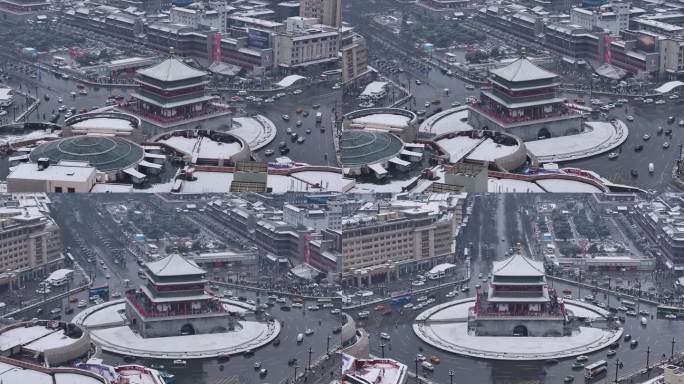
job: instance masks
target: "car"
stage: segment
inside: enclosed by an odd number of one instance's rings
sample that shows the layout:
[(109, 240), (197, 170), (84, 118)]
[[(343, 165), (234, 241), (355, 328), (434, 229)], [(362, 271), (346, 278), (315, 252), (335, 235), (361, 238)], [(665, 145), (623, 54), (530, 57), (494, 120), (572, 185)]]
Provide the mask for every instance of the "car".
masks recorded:
[(310, 328), (307, 328), (305, 331), (305, 335), (309, 336), (313, 334), (314, 332), (314, 330)]
[(452, 292), (448, 292), (445, 296), (445, 297), (450, 298), (454, 297), (458, 295), (458, 292), (456, 291), (450, 291)]
[(261, 368), (263, 369), (260, 369), (259, 373), (260, 377), (264, 377), (266, 376), (268, 372), (266, 368)]
[(58, 307), (54, 308), (49, 312), (54, 315), (55, 314), (61, 313), (62, 309)]
[(421, 362), (426, 360), (426, 358), (422, 353), (421, 355), (420, 353), (416, 355), (416, 359)]
[(648, 134), (644, 134), (642, 137), (644, 141), (646, 141), (650, 139), (650, 135)]
[(638, 177), (638, 171), (635, 169), (631, 169), (630, 173), (632, 177)]
[(636, 145), (634, 148), (635, 152), (639, 152), (643, 150), (644, 146), (643, 148), (643, 145)]
[(670, 144), (669, 142), (664, 142), (662, 145), (663, 148), (665, 149), (669, 148)]
[(649, 104), (654, 102), (655, 101), (651, 98), (645, 98), (647, 99), (643, 99), (643, 103), (645, 104)]
[(374, 308), (375, 311), (379, 311), (384, 310), (385, 306), (384, 308), (384, 305), (376, 305)]
[(633, 121), (634, 119), (634, 117), (630, 115), (626, 116), (626, 119), (629, 121)]
[(301, 144), (305, 142), (305, 138), (301, 136), (297, 139), (297, 141), (300, 145)]
[(342, 87), (338, 84), (334, 84), (336, 85), (333, 85), (332, 89), (335, 90), (339, 89)]
[(662, 99), (660, 99), (654, 102), (656, 103), (654, 104), (659, 105), (666, 104), (666, 100)]
[(318, 311), (320, 308), (316, 305), (312, 305), (307, 307), (307, 310), (314, 311)]
[(380, 339), (385, 340), (390, 340), (391, 338), (391, 337), (388, 333), (382, 332), (380, 334)]
[(340, 314), (341, 312), (341, 310), (339, 309), (332, 309), (331, 311), (330, 309), (330, 314)]
[(672, 136), (673, 132), (673, 130), (672, 129), (668, 129), (664, 131), (664, 134), (667, 136)]
[(416, 85), (420, 85), (423, 83), (418, 79), (416, 79), (415, 82)]
[(669, 99), (677, 99), (679, 98), (678, 94), (673, 94), (669, 96)]
[(300, 89), (295, 89), (292, 93), (292, 94), (297, 95), (302, 93), (304, 92)]
[(431, 106), (430, 102), (425, 102), (424, 106), (425, 108), (429, 108)]
[(279, 151), (281, 155), (285, 155), (289, 153), (290, 151), (291, 150), (287, 147), (282, 147), (284, 148), (280, 148)]
[(291, 366), (292, 366), (298, 361), (297, 358), (290, 358), (288, 361), (288, 365)]
[(272, 149), (269, 149), (265, 150), (264, 154), (267, 156), (270, 156), (274, 154), (274, 151)]
[(290, 115), (285, 114), (281, 115), (281, 118), (286, 121), (289, 121), (290, 117), (288, 116)]
[(609, 159), (613, 160), (618, 158), (619, 154), (615, 152), (611, 152), (608, 156), (608, 160)]
[(410, 303), (408, 303), (404, 305), (403, 308), (406, 309), (410, 309), (414, 307), (414, 304)]
[(420, 296), (422, 297), (418, 297), (417, 300), (419, 302), (427, 301), (428, 300), (427, 296)]
[(77, 306), (79, 308), (87, 307), (88, 303), (84, 300), (79, 300)]
[(412, 286), (421, 286), (425, 285), (425, 282), (420, 280), (416, 280), (411, 283)]
[(320, 108), (321, 105), (319, 104), (313, 104), (312, 107), (313, 109), (317, 109)]

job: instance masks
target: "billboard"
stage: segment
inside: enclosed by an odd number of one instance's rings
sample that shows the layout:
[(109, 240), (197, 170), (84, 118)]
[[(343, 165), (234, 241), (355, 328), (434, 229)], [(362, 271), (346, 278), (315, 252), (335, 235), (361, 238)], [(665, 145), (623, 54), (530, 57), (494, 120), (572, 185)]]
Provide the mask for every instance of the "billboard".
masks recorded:
[(270, 34), (269, 32), (251, 28), (248, 28), (248, 46), (253, 48), (266, 49), (270, 47)]
[(636, 45), (638, 50), (651, 53), (655, 51), (656, 38), (652, 35), (640, 33), (637, 37)]

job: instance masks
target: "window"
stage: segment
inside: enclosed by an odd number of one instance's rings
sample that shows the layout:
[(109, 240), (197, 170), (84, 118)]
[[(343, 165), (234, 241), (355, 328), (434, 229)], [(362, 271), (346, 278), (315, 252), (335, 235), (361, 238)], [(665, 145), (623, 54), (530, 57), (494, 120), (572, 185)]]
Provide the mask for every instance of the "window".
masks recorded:
[(55, 187), (55, 193), (61, 193), (63, 192), (62, 187)]
[(68, 187), (67, 192), (69, 193), (73, 193), (75, 192), (75, 188), (71, 187)]

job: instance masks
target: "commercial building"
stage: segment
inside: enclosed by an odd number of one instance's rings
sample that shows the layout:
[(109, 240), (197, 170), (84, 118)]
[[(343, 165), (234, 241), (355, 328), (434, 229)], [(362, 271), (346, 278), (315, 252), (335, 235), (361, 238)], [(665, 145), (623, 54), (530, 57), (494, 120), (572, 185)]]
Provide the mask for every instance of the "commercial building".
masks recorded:
[(346, 354), (342, 354), (342, 377), (338, 384), (368, 384), (372, 383), (387, 384), (406, 384), (408, 380), (408, 367), (405, 365), (393, 359), (358, 359)]
[(342, 24), (342, 0), (300, 0), (300, 5), (299, 16), (307, 18), (317, 18), (318, 23), (336, 28), (340, 28)]
[(486, 193), (488, 190), (488, 163), (467, 163), (459, 162), (445, 172), (444, 180), (444, 184), (454, 186), (461, 186), (463, 191), (471, 193)]
[(0, 209), (0, 268), (3, 272), (0, 276), (0, 284), (5, 285), (44, 275), (61, 267), (64, 259), (62, 252), (61, 230), (52, 218), (48, 216), (40, 205), (35, 205), (6, 201)]
[(335, 28), (318, 23), (316, 18), (293, 17), (286, 20), (286, 31), (275, 33), (274, 38), (274, 67), (289, 71), (295, 71), (300, 68), (304, 68), (316, 65), (324, 67), (329, 64), (338, 61), (339, 43), (339, 32)]
[(674, 270), (681, 274), (684, 270), (684, 219), (679, 205), (674, 205), (661, 200), (640, 203), (634, 206), (634, 219), (649, 236), (660, 248), (663, 258), (661, 261), (669, 269)]
[(49, 160), (34, 162), (22, 163), (13, 168), (6, 179), (7, 183), (7, 191), (11, 193), (39, 192), (54, 193), (89, 192), (96, 183), (96, 168), (85, 162), (69, 161), (61, 161), (51, 166)]
[(629, 28), (630, 12), (630, 3), (609, 3), (593, 9), (585, 8), (573, 8), (571, 11), (571, 16), (570, 20), (572, 24), (578, 25), (589, 30), (597, 28), (610, 31), (610, 34), (617, 36), (623, 31)]
[(209, 29), (223, 33), (228, 32), (228, 16), (236, 9), (223, 4), (219, 4), (214, 7), (208, 8), (201, 8), (195, 9), (188, 7), (171, 7), (169, 14), (170, 23), (187, 25), (195, 29)]
[(328, 273), (343, 283), (358, 286), (398, 279), (400, 275), (411, 273), (421, 270), (428, 270), (436, 265), (453, 259), (455, 252), (455, 233), (462, 217), (462, 203), (460, 195), (453, 195), (447, 199), (423, 202), (419, 201), (394, 201), (379, 204), (377, 211), (361, 210), (354, 215), (343, 219), (341, 228), (321, 230), (320, 236), (309, 241), (308, 246), (310, 254), (309, 263), (316, 268)]
[(22, 22), (35, 15), (38, 13), (47, 11), (50, 5), (49, 1), (43, 0), (2, 0), (0, 3), (0, 16), (4, 22)]

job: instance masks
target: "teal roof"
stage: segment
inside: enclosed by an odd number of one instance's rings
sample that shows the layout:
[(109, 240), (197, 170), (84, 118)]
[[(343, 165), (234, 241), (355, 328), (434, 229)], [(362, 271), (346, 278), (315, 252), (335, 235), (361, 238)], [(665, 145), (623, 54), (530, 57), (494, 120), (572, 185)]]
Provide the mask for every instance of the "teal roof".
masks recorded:
[(125, 169), (135, 165), (143, 159), (144, 152), (142, 147), (132, 142), (122, 138), (116, 137), (84, 136), (77, 136), (61, 139), (42, 144), (36, 148), (30, 153), (29, 157), (32, 162), (36, 162), (41, 158), (48, 158), (52, 164), (63, 160), (68, 161), (80, 161), (87, 162), (98, 170), (105, 172)]
[(376, 131), (351, 130), (342, 132), (341, 149), (341, 162), (344, 167), (366, 165), (383, 162), (398, 155), (403, 147), (402, 141), (394, 135), (386, 132)]

